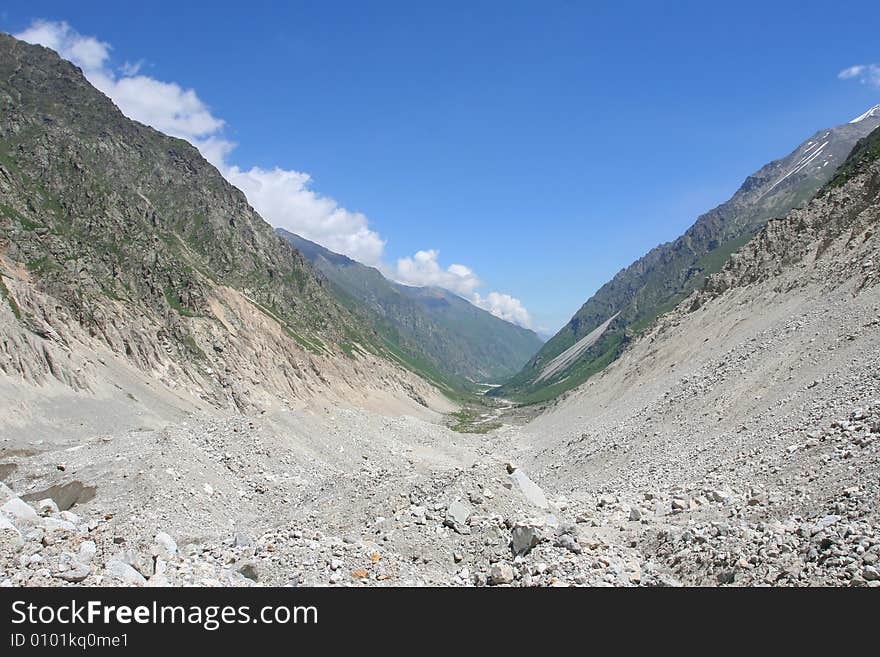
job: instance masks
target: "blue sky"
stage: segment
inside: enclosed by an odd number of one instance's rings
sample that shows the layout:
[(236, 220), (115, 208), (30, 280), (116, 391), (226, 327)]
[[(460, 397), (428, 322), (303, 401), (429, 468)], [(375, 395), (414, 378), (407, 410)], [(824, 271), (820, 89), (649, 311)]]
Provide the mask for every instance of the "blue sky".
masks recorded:
[(840, 80), (841, 70), (880, 62), (879, 3), (852, 1), (838, 8), (816, 2), (608, 2), (386, 2), (194, 3), (42, 2), (6, 2), (0, 14), (1, 30), (21, 34), (42, 18), (42, 38), (90, 60), (89, 79), (106, 89), (128, 114), (195, 141), (271, 223), (294, 228), (336, 250), (346, 251), (405, 282), (444, 284), (501, 315), (552, 333), (603, 283), (656, 244), (676, 237), (701, 213), (729, 197), (747, 175), (822, 128), (847, 121), (880, 101), (879, 69), (864, 69), (862, 77)]

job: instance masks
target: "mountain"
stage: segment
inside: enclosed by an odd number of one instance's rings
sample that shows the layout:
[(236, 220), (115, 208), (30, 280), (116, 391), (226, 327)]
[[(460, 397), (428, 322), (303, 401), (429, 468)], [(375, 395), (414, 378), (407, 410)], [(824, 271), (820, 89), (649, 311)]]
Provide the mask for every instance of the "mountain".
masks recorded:
[(415, 367), (421, 367), (425, 375), (459, 387), (468, 387), (467, 382), (494, 382), (515, 374), (543, 343), (534, 332), (501, 319), (450, 292), (437, 288), (410, 287), (389, 281), (376, 269), (364, 265), (283, 229), (276, 230), (310, 261), (331, 282), (339, 300), (355, 313), (370, 323), (389, 348)]
[(858, 141), (880, 125), (880, 106), (876, 106), (848, 123), (818, 132), (787, 156), (769, 163), (747, 178), (731, 199), (699, 217), (684, 234), (672, 242), (660, 245), (619, 273), (590, 297), (572, 318), (526, 365), (518, 374), (492, 393), (527, 403), (547, 400), (578, 385), (616, 359), (632, 336), (644, 331), (658, 315), (672, 308), (705, 281), (706, 277), (719, 270), (729, 256), (749, 240), (772, 218), (782, 216), (810, 200), (832, 177)]
[(0, 297), (0, 372), (39, 386), (54, 380), (74, 389), (97, 390), (115, 376), (144, 385), (155, 379), (202, 402), (241, 409), (291, 398), (298, 399), (333, 394), (353, 399), (371, 388), (396, 391), (422, 403), (430, 392), (426, 384), (402, 369), (370, 326), (339, 304), (321, 276), (249, 206), (245, 198), (192, 145), (126, 118), (110, 100), (89, 84), (79, 69), (50, 50), (0, 34)]
[(596, 535), (612, 538), (611, 555), (633, 547), (629, 554), (684, 585), (779, 586), (866, 586), (878, 578), (876, 552), (861, 562), (860, 536), (876, 536), (880, 527), (880, 374), (880, 127), (858, 143), (837, 174), (808, 204), (768, 223), (695, 292), (634, 340), (622, 356), (522, 429), (518, 462), (537, 482), (565, 498), (571, 512), (572, 500), (583, 499)]

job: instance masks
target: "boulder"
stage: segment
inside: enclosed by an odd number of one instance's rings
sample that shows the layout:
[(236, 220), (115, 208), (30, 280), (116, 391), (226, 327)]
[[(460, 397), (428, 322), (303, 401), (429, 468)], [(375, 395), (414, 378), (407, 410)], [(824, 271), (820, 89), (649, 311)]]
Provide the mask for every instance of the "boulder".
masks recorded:
[(114, 561), (118, 561), (127, 565), (134, 569), (141, 575), (145, 577), (149, 577), (153, 575), (155, 571), (155, 560), (151, 557), (146, 556), (132, 549), (128, 549), (117, 553), (114, 557)]
[(841, 515), (827, 515), (817, 521), (816, 522), (811, 529), (811, 535), (815, 535), (821, 532), (835, 524), (841, 519)]
[(154, 538), (156, 555), (166, 559), (170, 559), (177, 555), (178, 551), (178, 547), (176, 541), (168, 534), (164, 532), (158, 532)]
[(532, 505), (542, 509), (549, 509), (549, 505), (543, 490), (528, 477), (522, 469), (517, 469), (508, 476), (517, 487), (527, 502)]
[(90, 563), (97, 553), (97, 548), (95, 542), (90, 540), (82, 542), (79, 547), (78, 554), (77, 556), (79, 561), (84, 564)]
[(57, 504), (50, 498), (46, 498), (37, 502), (36, 508), (38, 512), (42, 515), (48, 515), (52, 513), (59, 513), (60, 510)]
[(36, 511), (29, 505), (18, 497), (12, 497), (0, 506), (0, 513), (8, 518), (13, 523), (28, 523), (38, 521), (39, 517)]
[(106, 565), (106, 570), (109, 575), (118, 580), (127, 586), (142, 586), (146, 584), (146, 579), (136, 570), (132, 566), (117, 559), (112, 559)]
[(526, 554), (540, 542), (542, 538), (541, 526), (537, 523), (529, 522), (521, 522), (515, 524), (511, 533), (511, 548), (514, 555), (522, 555)]
[(473, 511), (471, 507), (465, 503), (457, 500), (448, 506), (445, 519), (444, 524), (452, 528), (459, 533), (468, 533), (467, 522), (468, 518), (472, 515)]
[(508, 563), (500, 562), (491, 566), (488, 579), (489, 583), (493, 585), (500, 585), (513, 583), (514, 578), (514, 572), (512, 567)]
[(555, 546), (563, 548), (575, 554), (581, 553), (583, 548), (572, 534), (568, 533), (561, 533), (558, 534), (554, 543)]
[(58, 574), (58, 577), (66, 581), (76, 583), (81, 582), (87, 578), (91, 573), (89, 566), (75, 561), (70, 563), (70, 565), (68, 569)]

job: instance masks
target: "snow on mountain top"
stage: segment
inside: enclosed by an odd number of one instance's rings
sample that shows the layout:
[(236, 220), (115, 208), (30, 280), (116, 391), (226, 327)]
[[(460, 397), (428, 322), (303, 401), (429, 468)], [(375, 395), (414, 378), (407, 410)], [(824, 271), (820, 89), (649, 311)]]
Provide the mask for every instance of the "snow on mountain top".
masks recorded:
[(871, 108), (867, 111), (858, 117), (849, 122), (851, 123), (856, 123), (866, 119), (870, 117), (880, 117), (880, 103)]

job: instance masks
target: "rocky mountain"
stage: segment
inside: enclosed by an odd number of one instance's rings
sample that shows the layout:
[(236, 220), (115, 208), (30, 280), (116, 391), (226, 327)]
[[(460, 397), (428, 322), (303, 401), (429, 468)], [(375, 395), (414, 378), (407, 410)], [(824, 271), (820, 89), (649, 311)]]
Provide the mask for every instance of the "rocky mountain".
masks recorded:
[(378, 271), (287, 231), (278, 228), (279, 233), (307, 258), (331, 283), (340, 302), (370, 323), (388, 347), (427, 376), (458, 387), (468, 387), (468, 382), (495, 382), (515, 374), (543, 344), (534, 332), (501, 319), (450, 292), (437, 288), (425, 288), (405, 286), (388, 280)]
[(634, 340), (618, 360), (576, 389), (525, 428), (521, 443), (529, 456), (520, 461), (541, 484), (572, 500), (587, 500), (589, 533), (623, 550), (618, 573), (644, 577), (645, 563), (666, 564), (673, 579), (686, 584), (880, 586), (880, 482), (880, 242), (880, 128), (858, 142), (838, 173), (807, 205), (769, 223), (698, 289)]
[(880, 125), (879, 105), (848, 123), (818, 132), (785, 157), (768, 164), (747, 178), (731, 199), (703, 215), (678, 239), (656, 247), (600, 288), (522, 370), (493, 394), (528, 402), (547, 400), (578, 385), (616, 359), (632, 337), (645, 330), (657, 316), (671, 309), (721, 267), (730, 255), (754, 236), (771, 218), (783, 216), (792, 209), (804, 205), (830, 180), (858, 141)]
[(243, 194), (228, 183), (191, 145), (126, 118), (110, 100), (89, 84), (80, 70), (50, 50), (0, 34), (0, 293), (0, 372), (38, 386), (52, 379), (74, 389), (96, 389), (112, 378), (105, 370), (125, 371), (125, 377), (145, 375), (208, 404), (245, 408), (286, 398), (304, 399), (333, 389), (344, 398), (372, 388), (391, 390), (424, 402), (428, 386), (403, 370), (373, 330), (336, 301), (322, 277), (248, 205)]

